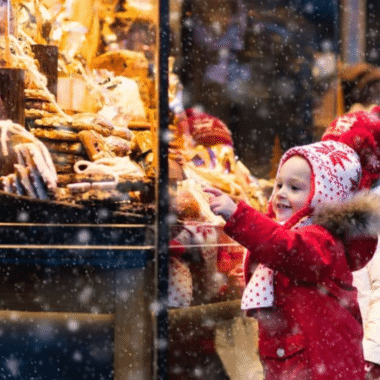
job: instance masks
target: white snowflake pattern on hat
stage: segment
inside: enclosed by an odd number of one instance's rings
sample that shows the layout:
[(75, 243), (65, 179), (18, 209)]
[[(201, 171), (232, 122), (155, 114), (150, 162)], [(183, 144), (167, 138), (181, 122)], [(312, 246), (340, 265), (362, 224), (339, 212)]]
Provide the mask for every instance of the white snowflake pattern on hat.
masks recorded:
[(334, 123), (330, 126), (329, 127), (327, 132), (338, 136), (343, 134), (350, 130), (350, 129), (355, 122), (357, 122), (357, 116), (354, 114), (346, 114), (341, 116), (341, 117), (336, 119), (335, 123)]

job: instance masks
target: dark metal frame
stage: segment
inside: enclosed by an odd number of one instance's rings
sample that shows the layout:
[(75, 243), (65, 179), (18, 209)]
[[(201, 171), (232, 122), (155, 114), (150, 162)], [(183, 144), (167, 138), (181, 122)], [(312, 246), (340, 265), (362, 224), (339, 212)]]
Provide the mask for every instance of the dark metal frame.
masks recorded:
[(169, 344), (168, 339), (168, 312), (167, 307), (168, 285), (168, 263), (169, 229), (168, 219), (169, 213), (169, 199), (168, 188), (169, 184), (168, 161), (168, 130), (169, 116), (168, 93), (168, 62), (170, 46), (169, 11), (169, 4), (168, 0), (160, 0), (158, 8), (159, 18), (158, 56), (158, 60), (159, 110), (158, 157), (159, 165), (159, 174), (157, 184), (157, 194), (156, 198), (157, 206), (157, 238), (156, 261), (156, 280), (157, 300), (158, 310), (156, 316), (156, 326), (154, 348), (155, 355), (154, 356), (155, 366), (154, 371), (155, 379), (160, 380), (168, 379), (167, 357)]

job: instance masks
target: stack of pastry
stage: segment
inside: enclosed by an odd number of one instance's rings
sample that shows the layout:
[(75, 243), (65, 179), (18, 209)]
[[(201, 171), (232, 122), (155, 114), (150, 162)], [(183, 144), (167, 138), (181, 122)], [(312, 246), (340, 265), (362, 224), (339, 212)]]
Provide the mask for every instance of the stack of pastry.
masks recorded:
[(57, 114), (57, 109), (55, 105), (51, 103), (50, 99), (49, 99), (44, 91), (37, 89), (25, 89), (25, 96), (24, 94), (25, 102), (25, 118), (30, 120), (34, 120), (38, 118), (50, 117)]

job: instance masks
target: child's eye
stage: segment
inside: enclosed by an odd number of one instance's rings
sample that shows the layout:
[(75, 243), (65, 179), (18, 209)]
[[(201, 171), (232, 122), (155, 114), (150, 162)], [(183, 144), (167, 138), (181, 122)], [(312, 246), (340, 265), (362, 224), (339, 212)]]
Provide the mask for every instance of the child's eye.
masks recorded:
[(293, 191), (297, 191), (301, 189), (297, 186), (291, 186), (291, 188)]
[(282, 184), (279, 183), (276, 185), (277, 189), (281, 189), (282, 188)]

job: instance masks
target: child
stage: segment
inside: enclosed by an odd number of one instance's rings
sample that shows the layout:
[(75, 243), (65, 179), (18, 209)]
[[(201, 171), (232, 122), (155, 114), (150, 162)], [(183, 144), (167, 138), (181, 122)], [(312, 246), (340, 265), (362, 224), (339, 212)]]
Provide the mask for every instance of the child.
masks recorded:
[(364, 363), (361, 340), (363, 334), (356, 290), (352, 285), (352, 271), (362, 267), (369, 261), (375, 250), (377, 242), (375, 224), (379, 223), (380, 200), (367, 192), (363, 192), (354, 197), (358, 190), (369, 186), (372, 180), (379, 178), (379, 151), (377, 143), (380, 139), (380, 122), (378, 118), (361, 110), (350, 119), (338, 120), (327, 130), (321, 142), (293, 148), (287, 151), (281, 159), (274, 189), (268, 205), (268, 215), (264, 215), (243, 202), (236, 205), (228, 196), (216, 189), (206, 189), (211, 194), (210, 205), (212, 211), (226, 220), (225, 232), (249, 250), (244, 260), (246, 286), (242, 299), (242, 308), (249, 315), (259, 319), (259, 350), (265, 373), (265, 380), (335, 380), (339, 379), (364, 380)]

